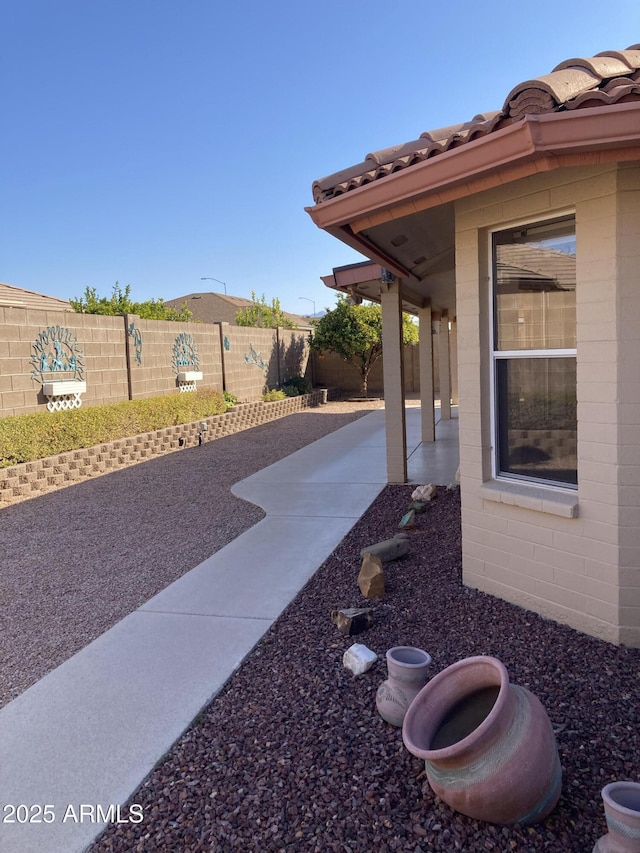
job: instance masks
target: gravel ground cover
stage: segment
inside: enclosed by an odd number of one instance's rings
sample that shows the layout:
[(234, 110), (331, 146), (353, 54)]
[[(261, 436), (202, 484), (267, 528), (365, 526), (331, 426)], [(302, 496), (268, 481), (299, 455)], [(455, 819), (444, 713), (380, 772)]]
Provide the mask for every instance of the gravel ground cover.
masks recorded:
[(260, 508), (232, 496), (231, 485), (384, 404), (380, 402), (355, 403), (335, 401), (239, 433), (116, 471), (0, 510), (0, 708), (187, 571), (200, 563), (265, 516)]
[[(615, 647), (461, 585), (459, 493), (440, 488), (432, 505), (410, 532), (410, 553), (386, 567), (386, 595), (373, 605), (375, 624), (365, 633), (353, 638), (342, 636), (330, 619), (332, 609), (366, 604), (357, 587), (361, 548), (395, 534), (413, 487), (388, 486), (273, 626), (235, 674), (131, 798), (144, 808), (142, 824), (111, 826), (91, 848), (91, 853), (166, 851), (287, 851), (360, 853), (466, 851), (586, 853), (606, 830), (599, 790), (615, 779), (639, 780), (640, 651)], [(512, 682), (528, 687), (540, 698), (554, 724), (563, 770), (563, 791), (559, 804), (546, 821), (534, 827), (503, 827), (480, 823), (453, 812), (432, 793), (423, 775), (423, 764), (405, 750), (400, 731), (382, 721), (375, 708), (376, 687), (386, 678), (385, 649), (400, 643), (424, 648), (434, 657), (433, 674), (459, 659), (476, 654), (493, 654), (505, 663)], [(378, 664), (357, 678), (342, 666), (343, 653), (356, 640), (379, 653)]]

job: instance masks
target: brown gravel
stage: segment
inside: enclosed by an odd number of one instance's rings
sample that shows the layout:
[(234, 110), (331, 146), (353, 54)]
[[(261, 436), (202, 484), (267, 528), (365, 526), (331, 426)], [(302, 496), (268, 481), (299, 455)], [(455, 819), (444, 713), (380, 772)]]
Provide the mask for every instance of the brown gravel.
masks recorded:
[[(386, 568), (387, 594), (374, 608), (375, 625), (356, 639), (342, 636), (330, 620), (331, 609), (364, 604), (356, 584), (362, 546), (393, 535), (408, 502), (411, 486), (389, 486), (295, 599), (224, 688), (131, 798), (145, 809), (142, 824), (111, 826), (91, 848), (91, 853), (166, 851), (284, 851), (360, 853), (466, 851), (585, 853), (605, 831), (600, 792), (605, 783), (617, 779), (639, 780), (640, 651), (614, 647), (461, 585), (459, 494), (440, 487), (433, 505), (410, 532), (410, 554)], [(404, 749), (400, 731), (383, 722), (375, 710), (375, 692), (387, 673), (382, 659), (387, 647), (406, 643), (426, 649), (434, 658), (433, 674), (469, 654), (492, 654), (504, 661), (512, 681), (530, 688), (545, 705), (556, 732), (564, 774), (562, 798), (550, 818), (531, 828), (491, 826), (456, 814), (434, 796), (422, 776), (423, 765)], [(354, 677), (342, 665), (342, 654), (355, 639), (380, 654), (380, 662), (364, 676)]]
[(63, 489), (0, 510), (0, 708), (187, 571), (198, 564), (264, 517), (261, 509), (230, 494), (232, 484), (380, 406), (381, 402), (354, 403), (334, 402), (195, 447), (161, 457)]

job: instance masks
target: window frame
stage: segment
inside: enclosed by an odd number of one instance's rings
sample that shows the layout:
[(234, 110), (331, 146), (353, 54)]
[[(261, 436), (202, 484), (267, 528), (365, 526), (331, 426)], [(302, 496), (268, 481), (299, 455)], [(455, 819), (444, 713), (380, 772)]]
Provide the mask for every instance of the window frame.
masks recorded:
[[(575, 209), (569, 209), (544, 216), (518, 220), (488, 229), (488, 278), (489, 284), (488, 301), (490, 364), (490, 419), (491, 441), (491, 478), (495, 481), (577, 494), (578, 484), (555, 481), (500, 470), (500, 452), (498, 383), (497, 374), (499, 361), (539, 358), (575, 358), (577, 368), (577, 348), (564, 348), (501, 350), (497, 349), (497, 316), (495, 262), (495, 235), (512, 230), (538, 227), (558, 221), (573, 219), (577, 255), (577, 229)], [(577, 343), (577, 317), (576, 319), (576, 345)], [(576, 479), (579, 480), (576, 467)]]

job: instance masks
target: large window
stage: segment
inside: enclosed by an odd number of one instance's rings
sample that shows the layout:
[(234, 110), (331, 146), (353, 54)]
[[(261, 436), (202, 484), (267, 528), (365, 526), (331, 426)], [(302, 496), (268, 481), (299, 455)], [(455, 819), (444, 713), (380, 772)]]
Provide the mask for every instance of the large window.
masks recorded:
[(576, 246), (574, 217), (532, 224), (493, 233), (493, 374), (495, 453), (495, 472), (497, 476), (575, 487), (577, 483), (576, 355)]

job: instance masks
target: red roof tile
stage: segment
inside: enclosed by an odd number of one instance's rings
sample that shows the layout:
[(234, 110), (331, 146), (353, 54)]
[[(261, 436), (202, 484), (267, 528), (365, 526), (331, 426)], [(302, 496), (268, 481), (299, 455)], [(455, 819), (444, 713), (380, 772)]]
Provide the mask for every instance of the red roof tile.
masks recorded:
[(314, 200), (317, 204), (377, 180), (511, 124), (523, 120), (525, 116), (602, 106), (640, 100), (640, 43), (623, 50), (604, 51), (594, 57), (569, 59), (556, 66), (551, 73), (522, 82), (510, 91), (501, 110), (477, 115), (471, 121), (422, 133), (418, 139), (367, 154), (363, 162), (315, 181), (312, 188)]

